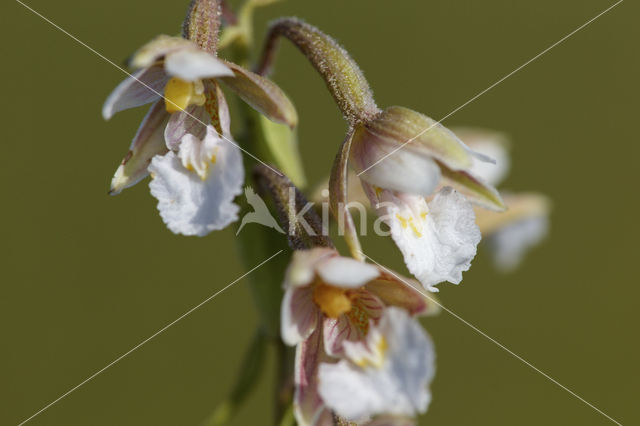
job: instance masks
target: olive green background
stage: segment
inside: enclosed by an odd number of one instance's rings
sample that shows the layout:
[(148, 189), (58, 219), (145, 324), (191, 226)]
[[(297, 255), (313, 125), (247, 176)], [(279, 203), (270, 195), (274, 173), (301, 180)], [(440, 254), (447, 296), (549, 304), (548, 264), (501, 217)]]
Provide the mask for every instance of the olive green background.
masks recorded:
[[(102, 102), (124, 74), (17, 3), (7, 0), (0, 7), (2, 46), (2, 146), (0, 232), (0, 425), (20, 422), (243, 273), (234, 245), (234, 230), (228, 229), (201, 239), (174, 236), (162, 225), (146, 181), (116, 197), (107, 196), (109, 182), (143, 115), (143, 109), (121, 113), (106, 124), (100, 116)], [(554, 199), (551, 235), (515, 273), (505, 275), (495, 272), (486, 253), (481, 251), (461, 286), (441, 284), (441, 301), (449, 308), (623, 424), (640, 424), (637, 407), (640, 347), (638, 343), (638, 186), (638, 6), (633, 1), (626, 1), (445, 121), (447, 125), (477, 125), (506, 131), (513, 138), (513, 169), (505, 187), (516, 190), (539, 190)], [(338, 38), (366, 72), (380, 106), (405, 105), (439, 119), (612, 4), (612, 1), (471, 1), (291, 0), (259, 12), (257, 35), (263, 35), (267, 21), (281, 15), (298, 15)], [(227, 392), (257, 319), (248, 288), (242, 281), (35, 418), (32, 425), (198, 425)], [(423, 321), (436, 343), (438, 371), (432, 387), (433, 402), (421, 425), (607, 425), (607, 419), (447, 313)], [(177, 33), (188, 1), (128, 0), (94, 1), (28, 0), (29, 5), (117, 63), (157, 33)], [(289, 93), (299, 109), (302, 153), (312, 183), (326, 175), (346, 127), (319, 77), (289, 44), (280, 54), (274, 79)], [(263, 425), (272, 417), (269, 371), (233, 425)], [(399, 254), (386, 238), (366, 238), (365, 249), (372, 257), (404, 272)]]

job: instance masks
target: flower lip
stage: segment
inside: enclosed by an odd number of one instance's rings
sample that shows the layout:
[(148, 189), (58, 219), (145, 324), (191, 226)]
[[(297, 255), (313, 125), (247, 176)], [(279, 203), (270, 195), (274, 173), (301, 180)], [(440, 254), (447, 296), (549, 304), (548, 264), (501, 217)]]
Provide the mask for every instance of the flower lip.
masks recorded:
[(418, 322), (411, 318), (404, 310), (393, 307), (386, 309), (379, 323), (370, 330), (364, 342), (345, 342), (345, 357), (336, 363), (321, 363), (319, 367), (319, 392), (326, 405), (347, 420), (357, 422), (369, 417), (384, 414), (410, 416), (426, 411), (431, 398), (428, 387), (433, 378), (435, 369), (433, 344)]

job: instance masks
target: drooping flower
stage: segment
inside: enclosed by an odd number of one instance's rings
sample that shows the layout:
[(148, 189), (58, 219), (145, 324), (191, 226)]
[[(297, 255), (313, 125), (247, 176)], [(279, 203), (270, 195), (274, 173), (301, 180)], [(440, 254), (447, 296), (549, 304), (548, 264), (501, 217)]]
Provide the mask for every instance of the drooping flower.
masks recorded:
[(133, 54), (128, 64), (137, 71), (115, 88), (104, 104), (103, 115), (107, 120), (117, 112), (149, 103), (153, 103), (138, 131), (127, 154), (112, 179), (110, 194), (116, 194), (152, 173), (151, 192), (158, 200), (158, 206), (162, 219), (174, 233), (202, 236), (213, 230), (221, 229), (237, 219), (238, 206), (232, 200), (241, 193), (244, 175), (240, 152), (229, 131), (230, 122), (227, 105), (218, 83), (223, 82), (250, 105), (270, 119), (294, 127), (297, 121), (295, 109), (284, 93), (272, 82), (233, 63), (217, 58), (216, 49), (218, 23), (217, 2), (194, 1), (185, 24), (184, 37), (158, 36)]
[(322, 327), (325, 348), (330, 355), (338, 355), (343, 353), (342, 345), (345, 340), (354, 341), (361, 340), (366, 334), (371, 320), (378, 321), (385, 306), (398, 306), (404, 308), (413, 315), (423, 315), (434, 312), (436, 308), (417, 288), (418, 284), (414, 280), (401, 279), (383, 268), (339, 255), (335, 249), (320, 247), (307, 250), (300, 250), (295, 252), (288, 268), (284, 283), (285, 293), (282, 305), (281, 334), (286, 344), (295, 345), (307, 338), (315, 330)]
[(435, 285), (443, 281), (457, 284), (461, 282), (463, 272), (469, 269), (481, 237), (470, 200), (498, 210), (502, 205), (501, 198), (490, 185), (472, 174), (473, 164), (488, 162), (487, 157), (470, 149), (452, 132), (428, 117), (405, 108), (392, 107), (382, 111), (375, 119), (355, 127), (347, 143), (350, 164), (359, 176), (365, 193), (376, 211), (389, 227), (393, 240), (402, 253), (408, 269), (428, 290), (437, 291)]
[(295, 389), (294, 402), (296, 417), (300, 424), (326, 424), (318, 420), (331, 417), (318, 393), (318, 381), (317, 370), (320, 362), (331, 362), (336, 357), (345, 356), (346, 343), (364, 341), (371, 329), (391, 306), (401, 307), (411, 315), (424, 315), (436, 312), (436, 305), (417, 290), (418, 283), (398, 277), (379, 267), (341, 256), (332, 248), (315, 248), (295, 252), (285, 277), (285, 295), (282, 303), (281, 334), (285, 343), (296, 346)]
[(338, 415), (349, 421), (362, 422), (381, 414), (412, 417), (427, 410), (431, 397), (428, 387), (434, 376), (435, 370), (435, 354), (432, 341), (418, 322), (401, 309), (391, 307), (386, 309), (378, 323), (372, 326), (364, 341), (352, 342), (344, 342), (345, 350), (345, 357), (336, 363), (321, 363), (318, 370), (319, 394), (324, 404)]

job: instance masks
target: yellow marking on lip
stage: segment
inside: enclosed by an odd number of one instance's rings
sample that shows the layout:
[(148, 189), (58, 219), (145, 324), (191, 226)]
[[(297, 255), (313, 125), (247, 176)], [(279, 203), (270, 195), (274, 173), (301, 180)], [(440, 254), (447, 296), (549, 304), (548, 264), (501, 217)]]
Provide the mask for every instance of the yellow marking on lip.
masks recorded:
[(418, 238), (422, 237), (422, 233), (420, 232), (416, 226), (413, 221), (413, 218), (411, 218), (409, 222), (409, 225), (412, 230), (414, 233)]
[(396, 217), (400, 223), (403, 229), (410, 228), (418, 238), (422, 237), (422, 234), (414, 222), (413, 217), (409, 217), (409, 219), (407, 219), (403, 217), (396, 213)]
[(384, 336), (381, 336), (379, 340), (376, 344), (372, 349), (372, 356), (368, 357), (363, 357), (359, 359), (353, 361), (356, 365), (362, 368), (365, 368), (370, 366), (379, 369), (383, 366), (385, 359), (386, 352), (388, 348), (388, 344)]
[(407, 219), (406, 219), (398, 214), (396, 214), (396, 217), (399, 221), (402, 227), (402, 228), (406, 229), (408, 225), (407, 222), (408, 222)]
[(197, 82), (195, 83), (183, 80), (173, 76), (166, 85), (164, 93), (165, 101), (165, 107), (168, 113), (172, 113), (185, 110), (189, 106), (194, 104), (199, 106), (204, 105), (206, 98), (203, 92), (203, 87), (202, 82)]
[(318, 283), (315, 287), (313, 293), (313, 300), (323, 313), (329, 317), (334, 319), (345, 313), (350, 311), (352, 304), (350, 299), (346, 293), (346, 290), (322, 283)]

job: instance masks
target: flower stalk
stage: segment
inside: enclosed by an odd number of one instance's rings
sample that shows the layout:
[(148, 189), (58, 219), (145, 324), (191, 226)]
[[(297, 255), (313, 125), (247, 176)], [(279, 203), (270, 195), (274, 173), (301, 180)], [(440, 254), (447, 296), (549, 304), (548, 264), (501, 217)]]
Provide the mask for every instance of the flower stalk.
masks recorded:
[(271, 26), (267, 35), (262, 58), (257, 70), (260, 75), (268, 75), (272, 67), (277, 49), (280, 36), (284, 37), (293, 43), (307, 58), (323, 78), (329, 90), (342, 112), (346, 120), (352, 125), (372, 119), (379, 111), (368, 83), (359, 67), (344, 48), (339, 45), (330, 37), (316, 28), (297, 18), (282, 18), (275, 21)]
[(217, 51), (220, 26), (221, 9), (219, 0), (192, 0), (187, 12), (187, 16), (183, 24), (182, 33), (183, 37), (196, 43), (201, 49), (214, 55), (217, 55)]

